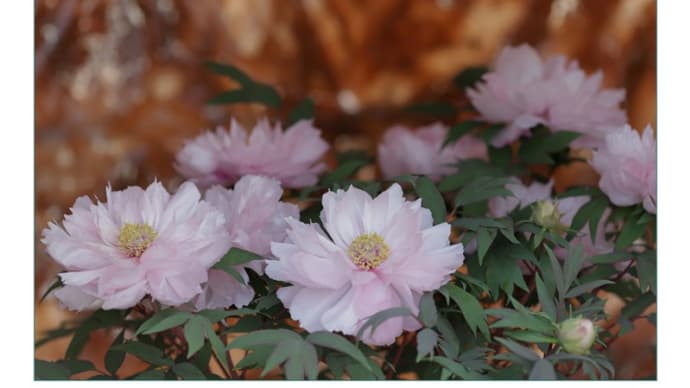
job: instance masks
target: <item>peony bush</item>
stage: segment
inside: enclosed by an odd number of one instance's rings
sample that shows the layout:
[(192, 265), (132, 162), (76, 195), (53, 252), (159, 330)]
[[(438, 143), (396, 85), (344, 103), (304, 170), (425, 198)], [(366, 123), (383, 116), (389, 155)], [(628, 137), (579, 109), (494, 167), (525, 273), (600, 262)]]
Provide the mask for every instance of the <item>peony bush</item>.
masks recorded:
[[(431, 118), (427, 125), (415, 128), (400, 124), (386, 130), (374, 156), (364, 151), (338, 155), (339, 164), (328, 170), (323, 156), (331, 149), (314, 123), (313, 103), (305, 99), (285, 120), (261, 118), (250, 132), (232, 119), (229, 130), (207, 131), (186, 143), (176, 156), (175, 168), (186, 181), (171, 193), (157, 180), (145, 188), (107, 189), (104, 202), (80, 196), (62, 221), (51, 222), (43, 231), (41, 240), (50, 256), (64, 268), (46, 292), (68, 310), (88, 312), (83, 320), (67, 323), (39, 338), (36, 346), (67, 336), (72, 336), (63, 360), (35, 360), (36, 379), (242, 379), (269, 374), (287, 379), (615, 379), (617, 371), (607, 357), (607, 347), (631, 329), (633, 320), (644, 318), (655, 324), (657, 315), (648, 312), (656, 301), (656, 145), (650, 125), (640, 133), (625, 123), (624, 91), (601, 88), (602, 73), (588, 75), (562, 55), (543, 59), (532, 47), (506, 47), (489, 69), (469, 69), (454, 79), (472, 104), (472, 112), (457, 113), (454, 123)], [(209, 63), (210, 70), (238, 81), (242, 88), (219, 94), (211, 103), (259, 103), (275, 109), (284, 103), (275, 89), (256, 81), (233, 66)], [(600, 177), (598, 185), (555, 189), (553, 173), (557, 168), (580, 160), (582, 154)], [(93, 330), (105, 330), (114, 337), (103, 361), (79, 358)], [(120, 372), (127, 353), (148, 365), (132, 376)], [(356, 172), (370, 163), (379, 165), (381, 179), (361, 181)], [(619, 316), (609, 317), (605, 308), (611, 294), (626, 302)], [(242, 349), (242, 358), (230, 357), (231, 349)]]

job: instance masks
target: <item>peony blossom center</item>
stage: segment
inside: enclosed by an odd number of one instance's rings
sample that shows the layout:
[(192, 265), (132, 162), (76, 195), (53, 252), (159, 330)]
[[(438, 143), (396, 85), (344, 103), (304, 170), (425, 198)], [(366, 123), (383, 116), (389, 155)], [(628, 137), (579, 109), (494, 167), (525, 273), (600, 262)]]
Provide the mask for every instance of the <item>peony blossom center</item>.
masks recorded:
[(123, 227), (121, 228), (118, 240), (118, 247), (128, 256), (132, 258), (139, 258), (157, 237), (157, 232), (150, 226), (146, 224), (139, 224), (125, 223)]
[(374, 269), (384, 262), (390, 256), (390, 250), (388, 246), (380, 235), (376, 233), (371, 233), (369, 234), (362, 234), (353, 240), (348, 249), (348, 253), (352, 262), (360, 268), (367, 270)]

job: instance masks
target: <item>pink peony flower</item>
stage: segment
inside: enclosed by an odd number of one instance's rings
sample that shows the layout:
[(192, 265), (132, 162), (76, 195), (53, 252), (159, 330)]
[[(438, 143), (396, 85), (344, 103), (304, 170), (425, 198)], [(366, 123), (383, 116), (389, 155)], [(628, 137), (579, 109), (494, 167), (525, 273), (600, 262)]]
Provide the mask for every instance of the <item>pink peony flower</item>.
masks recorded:
[(279, 180), (284, 187), (297, 188), (312, 185), (317, 182), (317, 174), (325, 170), (326, 166), (320, 160), (330, 146), (320, 137), (321, 131), (312, 126), (312, 120), (301, 120), (283, 132), (279, 122), (272, 129), (268, 120), (260, 119), (250, 134), (233, 119), (229, 132), (220, 126), (215, 132), (207, 131), (187, 143), (177, 155), (176, 168), (181, 175), (193, 181), (203, 188), (218, 184), (226, 186), (233, 184), (242, 176), (251, 174), (268, 176)]
[[(462, 244), (449, 245), (450, 224), (444, 223), (433, 226), (430, 210), (421, 207), (421, 201), (406, 201), (399, 185), (395, 184), (373, 199), (364, 191), (351, 187), (346, 191), (328, 192), (323, 197), (321, 218), (328, 235), (316, 224), (305, 224), (290, 218), (287, 241), (283, 243), (273, 242), (270, 247), (277, 260), (267, 260), (266, 274), (272, 278), (293, 284), (278, 290), (278, 296), (301, 326), (309, 331), (337, 331), (354, 336), (371, 315), (390, 308), (406, 307), (416, 315), (419, 311), (418, 306), (422, 293), (437, 289), (447, 282), (464, 260)], [(367, 330), (362, 341), (374, 345), (389, 345), (405, 330), (416, 330), (420, 328), (419, 323), (411, 317), (397, 317), (386, 320), (373, 334)]]
[(620, 206), (628, 206), (643, 203), (644, 208), (651, 213), (656, 213), (656, 143), (651, 126), (647, 126), (641, 136), (636, 130), (632, 129), (628, 124), (607, 135), (604, 147), (593, 153), (591, 164), (601, 176), (599, 186), (614, 204)]
[(130, 187), (121, 191), (111, 191), (110, 186), (106, 190), (106, 202), (93, 204), (86, 195), (77, 199), (69, 214), (64, 217), (63, 228), (52, 222), (43, 232), (43, 240), (51, 257), (67, 269), (59, 275), (66, 287), (56, 292), (56, 296), (67, 308), (79, 310), (101, 306), (105, 309), (123, 309), (136, 305), (146, 294), (166, 305), (179, 305), (188, 301), (201, 291), (201, 285), (207, 281), (207, 270), (225, 254), (231, 245), (225, 230), (225, 217), (208, 203), (200, 199), (201, 195), (193, 183), (184, 183), (172, 197), (159, 182), (154, 182), (145, 190), (138, 187)]
[[(244, 176), (236, 184), (233, 191), (219, 186), (213, 186), (205, 192), (205, 199), (224, 214), (226, 221), (226, 228), (233, 247), (237, 247), (266, 257), (270, 256), (270, 245), (272, 241), (280, 242), (285, 241), (287, 225), (285, 217), (299, 218), (299, 208), (293, 204), (280, 202), (283, 191), (278, 180), (260, 176)], [(194, 305), (197, 310), (206, 309), (225, 308), (233, 305), (240, 307), (247, 305), (254, 298), (254, 290), (246, 284), (242, 284), (222, 270), (211, 269), (203, 292), (195, 298)], [(262, 275), (265, 264), (262, 260), (254, 260), (236, 268), (246, 283), (248, 278), (245, 268), (249, 268)]]
[(493, 217), (497, 218), (504, 217), (517, 208), (522, 209), (533, 203), (542, 200), (550, 199), (553, 185), (553, 181), (543, 184), (538, 182), (534, 182), (528, 186), (523, 185), (517, 178), (514, 178), (515, 183), (509, 183), (504, 187), (513, 193), (513, 197), (494, 197), (490, 199), (488, 203), (489, 209), (489, 214)]
[(491, 71), (482, 78), (484, 82), (467, 91), (468, 96), (485, 121), (496, 123), (506, 123), (507, 127), (493, 138), (492, 144), (497, 147), (502, 147), (514, 141), (524, 134), (528, 133), (530, 128), (538, 124), (543, 124), (554, 130), (568, 130), (584, 133), (572, 143), (575, 147), (595, 147), (601, 145), (602, 139), (611, 127), (624, 124), (626, 120), (625, 112), (619, 107), (625, 96), (624, 89), (601, 89), (602, 73), (598, 72), (588, 77), (579, 67), (576, 61), (569, 62), (564, 56), (553, 56), (543, 61), (535, 49), (526, 44), (515, 47), (505, 47), (498, 56)]
[(454, 145), (449, 145), (442, 150), (442, 144), (448, 132), (448, 128), (440, 123), (430, 125), (413, 130), (402, 126), (395, 126), (387, 130), (378, 149), (379, 160), (383, 176), (387, 178), (408, 174), (428, 175), (432, 180), (438, 180), (443, 175), (453, 174), (454, 170), (453, 164), (462, 159), (488, 159), (487, 148), (483, 141), (469, 134), (462, 137)]

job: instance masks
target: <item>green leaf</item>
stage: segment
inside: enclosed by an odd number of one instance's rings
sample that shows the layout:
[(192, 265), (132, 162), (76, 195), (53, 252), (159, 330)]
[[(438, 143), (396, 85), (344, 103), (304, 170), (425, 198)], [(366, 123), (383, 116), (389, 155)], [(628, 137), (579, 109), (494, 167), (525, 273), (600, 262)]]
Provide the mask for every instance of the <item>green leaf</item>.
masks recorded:
[(215, 62), (211, 61), (206, 61), (204, 64), (209, 70), (217, 74), (226, 76), (234, 80), (243, 85), (251, 84), (253, 81), (249, 76), (238, 68), (234, 66)]
[(429, 328), (425, 328), (417, 334), (417, 356), (416, 361), (418, 362), (427, 355), (433, 355), (434, 348), (435, 348), (438, 342), (438, 337), (437, 333), (433, 330)]
[(187, 340), (188, 347), (187, 358), (191, 358), (195, 354), (203, 347), (206, 329), (206, 319), (201, 316), (195, 316), (188, 320), (184, 327), (183, 331), (186, 342)]
[(456, 196), (455, 201), (455, 206), (457, 207), (485, 200), (494, 197), (501, 196), (505, 197), (509, 196), (513, 196), (512, 192), (503, 187), (510, 181), (506, 178), (487, 177), (483, 176), (476, 179), (470, 182), (461, 189)]
[(260, 367), (265, 364), (266, 360), (273, 351), (274, 345), (257, 345), (243, 358), (237, 363), (236, 368), (239, 369), (243, 369), (253, 367)]
[(362, 167), (368, 164), (368, 162), (363, 160), (350, 160), (341, 164), (334, 170), (324, 175), (321, 179), (320, 184), (326, 187), (330, 187), (334, 184), (342, 181), (352, 176)]
[(415, 188), (416, 191), (422, 200), (422, 206), (423, 206), (431, 211), (434, 222), (434, 224), (438, 224), (444, 222), (446, 218), (446, 208), (444, 200), (434, 183), (426, 176), (419, 176), (416, 183)]
[(114, 339), (105, 355), (104, 362), (106, 370), (112, 375), (116, 375), (117, 370), (120, 368), (125, 358), (125, 353), (117, 350), (112, 350), (112, 347), (124, 343), (124, 337), (125, 329), (123, 329), (118, 336)]
[(213, 265), (212, 269), (217, 269), (225, 272), (235, 279), (241, 284), (246, 284), (246, 282), (235, 266), (222, 259), (220, 261)]
[(452, 117), (456, 115), (456, 108), (451, 104), (442, 100), (437, 102), (421, 102), (412, 104), (403, 109), (408, 113), (412, 113), (426, 115), (434, 117)]
[(34, 374), (36, 380), (68, 380), (70, 375), (69, 370), (65, 367), (56, 363), (35, 359), (34, 362)]
[(111, 347), (112, 350), (125, 352), (131, 354), (148, 363), (156, 366), (161, 365), (171, 366), (174, 362), (170, 359), (165, 357), (162, 350), (152, 345), (134, 341), (131, 341), (120, 344)]
[(157, 369), (150, 369), (140, 373), (133, 377), (134, 380), (164, 380), (165, 378), (165, 372), (161, 370)]
[(466, 68), (463, 70), (453, 78), (453, 82), (458, 88), (465, 89), (471, 87), (475, 84), (481, 80), (484, 74), (488, 72), (488, 68), (485, 66), (472, 66)]
[(566, 258), (564, 261), (563, 273), (564, 277), (564, 283), (566, 288), (570, 287), (574, 281), (575, 281), (585, 259), (583, 251), (583, 246), (579, 244), (574, 246), (574, 244), (569, 246)]
[(639, 224), (633, 219), (628, 219), (624, 225), (620, 233), (617, 238), (615, 248), (617, 250), (623, 250), (628, 247), (636, 240), (642, 236), (645, 231), (647, 227), (646, 223)]
[(479, 261), (482, 262), (488, 250), (496, 237), (497, 233), (496, 229), (480, 228), (477, 232), (477, 250)]
[(495, 123), (497, 124), (493, 124), (486, 128), (481, 132), (480, 136), (485, 142), (486, 143), (490, 145), (494, 137), (506, 127), (507, 126), (503, 123)]
[(487, 309), (486, 314), (500, 317), (501, 319), (491, 324), (492, 329), (506, 328), (521, 329), (525, 329), (541, 333), (547, 336), (552, 336), (555, 332), (555, 323), (546, 316), (539, 313), (535, 313), (514, 302), (516, 310), (504, 308), (496, 309)]
[(227, 349), (239, 348), (248, 349), (258, 345), (269, 345), (267, 344), (275, 345), (287, 339), (301, 340), (301, 337), (295, 332), (285, 329), (267, 329), (265, 330), (261, 330), (244, 335), (233, 340), (227, 347)]
[(442, 316), (438, 317), (437, 327), (441, 335), (441, 339), (439, 345), (442, 350), (443, 350), (444, 354), (452, 358), (456, 357), (460, 350), (460, 341), (455, 331), (455, 329), (452, 325), (447, 319)]
[(494, 337), (496, 341), (497, 341), (504, 345), (509, 351), (518, 356), (524, 359), (531, 361), (536, 361), (540, 359), (539, 355), (532, 350), (513, 341), (505, 338), (498, 337)]
[(540, 274), (535, 274), (536, 289), (539, 301), (542, 307), (542, 311), (549, 316), (552, 320), (556, 320), (557, 316), (557, 311), (556, 306), (552, 297), (553, 293), (549, 291), (539, 275)]
[(314, 118), (314, 104), (313, 100), (309, 98), (305, 98), (297, 104), (289, 114), (287, 126), (291, 126), (301, 120), (306, 120)]
[(184, 324), (189, 319), (192, 317), (192, 313), (176, 310), (171, 308), (162, 311), (156, 314), (151, 318), (142, 324), (136, 332), (135, 335), (145, 334), (146, 335), (161, 332)]
[(87, 371), (92, 371), (97, 370), (91, 361), (83, 360), (64, 360), (56, 362), (68, 370), (70, 375), (81, 373)]
[(243, 87), (243, 88), (222, 92), (215, 96), (207, 102), (207, 104), (214, 105), (218, 105), (240, 103), (260, 103), (270, 107), (279, 107), (282, 101), (280, 97), (276, 91), (270, 86), (266, 84), (256, 83)]
[(506, 173), (500, 168), (490, 165), (486, 161), (478, 159), (469, 159), (459, 161), (457, 164), (458, 173), (444, 177), (440, 182), (438, 187), (441, 192), (455, 191), (468, 183), (481, 177), (505, 177)]
[(522, 141), (518, 153), (520, 159), (527, 163), (536, 164), (553, 164), (554, 162), (550, 154), (559, 152), (567, 148), (572, 141), (581, 136), (581, 133), (564, 131), (551, 132), (542, 126), (538, 126), (534, 131), (531, 137)]
[(553, 279), (556, 285), (559, 294), (562, 298), (565, 294), (567, 289), (567, 285), (565, 283), (563, 272), (560, 264), (558, 260), (555, 256), (552, 250), (546, 245), (544, 245), (544, 248), (550, 261), (553, 275)]
[(471, 230), (476, 231), (483, 227), (484, 228), (508, 228), (509, 226), (502, 222), (498, 220), (490, 218), (482, 217), (461, 217), (451, 222), (452, 226), (460, 227)]
[(608, 200), (602, 196), (593, 197), (593, 198), (581, 207), (574, 216), (570, 226), (571, 231), (569, 234), (569, 239), (576, 234), (587, 224), (589, 225), (591, 238), (596, 239), (596, 232), (599, 221), (609, 204)]
[(484, 379), (484, 376), (478, 373), (471, 371), (461, 364), (450, 359), (445, 357), (440, 356), (436, 356), (431, 359), (431, 361), (440, 365), (451, 372), (455, 375), (464, 379), (470, 380), (479, 379)]
[(315, 345), (335, 350), (349, 356), (360, 363), (365, 368), (369, 369), (370, 365), (365, 355), (354, 345), (344, 338), (336, 334), (324, 331), (317, 332), (311, 333), (306, 337), (307, 341)]
[(629, 260), (633, 254), (626, 252), (617, 251), (611, 253), (596, 255), (589, 258), (589, 261), (595, 264), (605, 264), (623, 261)]
[(172, 371), (178, 376), (181, 377), (185, 380), (206, 380), (206, 377), (201, 370), (200, 370), (193, 364), (188, 362), (184, 362), (173, 365)]
[(636, 255), (636, 268), (640, 284), (640, 289), (645, 292), (649, 288), (652, 293), (656, 295), (657, 271), (656, 251), (647, 251)]
[(615, 283), (609, 280), (602, 279), (600, 280), (596, 280), (571, 288), (565, 295), (566, 298), (570, 298), (578, 296), (591, 291), (595, 288)]
[(493, 296), (497, 296), (502, 289), (507, 295), (512, 295), (515, 285), (526, 291), (529, 290), (525, 282), (519, 263), (519, 259), (514, 257), (517, 245), (504, 245), (490, 251), (481, 265), (486, 268), (486, 281), (491, 291)]
[(517, 340), (529, 343), (556, 343), (559, 341), (553, 336), (545, 335), (541, 333), (527, 330), (522, 331), (505, 331), (504, 333), (505, 335)]
[(640, 315), (650, 306), (656, 302), (656, 296), (650, 292), (647, 292), (634, 300), (629, 302), (625, 306), (621, 311), (621, 318), (624, 319), (630, 320)]
[(372, 335), (378, 327), (380, 325), (387, 320), (394, 317), (401, 316), (408, 316), (415, 317), (409, 309), (402, 307), (395, 307), (397, 308), (392, 308), (381, 311), (368, 317), (366, 322), (359, 330), (356, 336), (359, 341), (362, 337), (366, 331), (366, 330), (370, 328), (369, 334)]
[(453, 144), (466, 134), (472, 130), (484, 124), (480, 121), (470, 120), (455, 125), (451, 127), (442, 145), (442, 149), (449, 145)]
[(83, 321), (75, 331), (74, 335), (67, 348), (65, 354), (65, 359), (75, 359), (77, 358), (88, 341), (91, 332), (97, 329), (115, 326), (123, 321), (123, 315), (121, 311), (115, 310), (98, 310)]
[(233, 247), (221, 259), (225, 264), (230, 265), (242, 265), (251, 261), (257, 260), (261, 260), (265, 259), (261, 256), (252, 252), (235, 247)]
[(205, 326), (206, 336), (208, 339), (214, 354), (224, 370), (229, 374), (228, 365), (228, 361), (227, 357), (226, 348), (222, 341), (216, 334), (210, 321), (206, 320), (204, 323)]
[(299, 355), (302, 351), (302, 339), (298, 337), (299, 338), (286, 338), (277, 344), (267, 359), (260, 377), (264, 377), (269, 372), (280, 364), (284, 362), (290, 357), (299, 357)]
[(434, 299), (433, 292), (429, 292), (422, 295), (420, 303), (420, 318), (423, 323), (426, 327), (431, 327), (435, 326), (438, 318), (438, 313)]
[(458, 286), (449, 283), (443, 287), (460, 309), (470, 329), (473, 333), (479, 330), (487, 339), (490, 336), (484, 311), (478, 300), (473, 296)]
[(316, 380), (318, 376), (319, 370), (319, 365), (318, 355), (314, 346), (308, 343), (303, 342), (303, 347), (302, 354), (304, 369), (305, 376), (310, 380)]
[(528, 378), (530, 380), (557, 380), (556, 372), (553, 366), (549, 361), (544, 359), (539, 359), (541, 360), (536, 361), (533, 366)]

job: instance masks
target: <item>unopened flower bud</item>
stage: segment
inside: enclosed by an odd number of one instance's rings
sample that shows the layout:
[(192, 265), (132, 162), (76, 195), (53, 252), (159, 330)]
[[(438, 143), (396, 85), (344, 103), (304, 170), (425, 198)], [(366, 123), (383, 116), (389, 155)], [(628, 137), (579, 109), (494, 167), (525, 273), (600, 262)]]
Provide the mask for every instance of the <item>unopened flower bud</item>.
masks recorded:
[(583, 355), (588, 353), (596, 338), (596, 330), (591, 320), (579, 317), (577, 318), (571, 318), (564, 321), (559, 325), (558, 332), (558, 338), (562, 347), (569, 353), (577, 355)]
[(532, 219), (535, 223), (547, 229), (556, 230), (563, 230), (565, 227), (560, 222), (562, 215), (559, 210), (556, 202), (552, 200), (542, 200), (535, 203), (533, 210)]

